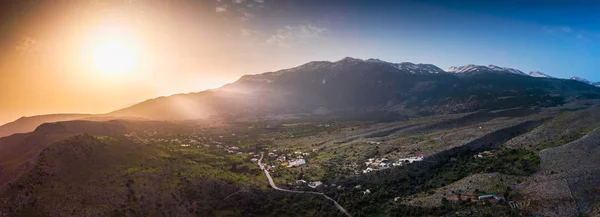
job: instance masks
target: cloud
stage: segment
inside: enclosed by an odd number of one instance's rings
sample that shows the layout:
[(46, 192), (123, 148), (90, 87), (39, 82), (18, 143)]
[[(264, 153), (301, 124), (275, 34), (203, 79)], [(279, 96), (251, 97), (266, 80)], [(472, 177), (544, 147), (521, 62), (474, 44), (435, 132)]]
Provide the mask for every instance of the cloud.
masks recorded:
[(558, 36), (561, 36), (573, 38), (580, 40), (586, 39), (594, 36), (594, 32), (587, 31), (584, 29), (576, 29), (569, 26), (556, 26), (552, 27), (546, 26), (541, 29), (546, 33)]
[(562, 26), (564, 27), (560, 27), (560, 30), (566, 33), (570, 33), (574, 30), (570, 27), (568, 26)]
[(15, 47), (15, 51), (22, 54), (28, 53), (32, 53), (36, 52), (40, 50), (40, 46), (37, 40), (31, 37), (23, 37), (17, 44)]
[(574, 30), (572, 27), (568, 26), (553, 26), (555, 27), (549, 26), (545, 26), (542, 28), (544, 32), (551, 34), (558, 33), (563, 33), (568, 34), (574, 32)]
[(242, 12), (242, 14), (240, 18), (240, 19), (246, 21), (244, 20), (248, 20), (251, 19), (255, 17), (254, 14), (247, 12)]
[(276, 45), (280, 47), (291, 47), (295, 44), (299, 42), (304, 40), (322, 37), (329, 30), (325, 28), (320, 28), (312, 25), (311, 23), (306, 25), (290, 26), (286, 26), (282, 28), (277, 29), (275, 33), (265, 40), (267, 44)]
[(233, 2), (237, 4), (240, 4), (246, 1), (244, 0), (233, 0)]
[(218, 6), (217, 8), (216, 6), (216, 11), (217, 13), (226, 12), (227, 10), (227, 8), (222, 6)]
[(249, 36), (255, 35), (258, 34), (258, 31), (250, 29), (241, 29), (240, 32), (241, 30), (241, 35), (246, 37)]
[(254, 0), (255, 2), (260, 3), (261, 3), (261, 4), (265, 2), (264, 0)]
[(310, 37), (318, 37), (322, 35), (324, 33), (328, 31), (326, 28), (319, 28), (309, 24), (307, 25), (301, 25), (297, 27), (300, 30), (301, 36)]

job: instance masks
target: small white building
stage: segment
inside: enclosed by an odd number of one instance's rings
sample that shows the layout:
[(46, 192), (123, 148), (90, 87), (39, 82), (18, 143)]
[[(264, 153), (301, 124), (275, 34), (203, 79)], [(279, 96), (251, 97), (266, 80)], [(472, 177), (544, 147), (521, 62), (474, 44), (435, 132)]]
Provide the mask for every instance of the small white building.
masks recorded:
[(424, 157), (422, 156), (415, 156), (417, 157), (412, 157), (399, 159), (399, 162), (402, 163), (406, 162), (411, 163), (419, 161), (423, 161)]
[(316, 187), (320, 186), (324, 184), (320, 181), (314, 181), (316, 182), (311, 182), (307, 185), (312, 188), (318, 188)]
[(300, 166), (307, 163), (306, 162), (304, 159), (297, 159), (292, 161), (291, 160), (288, 164), (288, 167), (295, 167)]

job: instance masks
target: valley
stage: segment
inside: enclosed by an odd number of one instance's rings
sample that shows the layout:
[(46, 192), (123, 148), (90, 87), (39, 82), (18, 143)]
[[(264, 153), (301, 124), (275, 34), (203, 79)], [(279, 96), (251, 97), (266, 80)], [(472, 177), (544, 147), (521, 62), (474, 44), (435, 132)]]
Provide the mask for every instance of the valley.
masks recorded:
[[(214, 120), (188, 121), (112, 121), (108, 122), (70, 121), (44, 125), (30, 133), (18, 134), (0, 139), (2, 153), (8, 153), (8, 148), (37, 138), (39, 142), (29, 145), (40, 151), (25, 158), (2, 158), (0, 177), (10, 174), (13, 179), (2, 179), (0, 216), (56, 216), (67, 211), (75, 216), (138, 216), (261, 216), (265, 215), (306, 216), (347, 216), (333, 205), (334, 200), (352, 216), (395, 216), (418, 215), (484, 216), (491, 213), (507, 215), (552, 215), (559, 207), (563, 216), (590, 213), (598, 209), (599, 194), (592, 192), (597, 185), (595, 149), (598, 145), (595, 135), (600, 122), (599, 107), (591, 106), (567, 111), (566, 107), (534, 110), (524, 108), (411, 118), (400, 121), (385, 122), (349, 120), (345, 121), (283, 120), (232, 121)], [(486, 194), (500, 195), (507, 200), (492, 203), (476, 198)], [(561, 126), (578, 121), (570, 132), (562, 131)], [(586, 146), (576, 149), (587, 153), (573, 152), (572, 146)], [(475, 197), (468, 202), (453, 198)], [(508, 202), (524, 204), (514, 209)], [(272, 176), (272, 186), (265, 174)], [(583, 155), (589, 164), (582, 164)], [(291, 192), (275, 190), (288, 188)]]
[(354, 0), (0, 0), (0, 217), (479, 217), (600, 217), (600, 24), (600, 1), (588, 0), (400, 0), (376, 1)]

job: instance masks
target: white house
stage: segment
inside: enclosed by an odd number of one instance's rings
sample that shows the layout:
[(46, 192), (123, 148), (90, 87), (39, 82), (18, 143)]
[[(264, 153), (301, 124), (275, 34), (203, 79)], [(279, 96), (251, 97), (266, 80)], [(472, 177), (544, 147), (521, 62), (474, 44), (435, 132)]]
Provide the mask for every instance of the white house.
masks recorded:
[(316, 188), (321, 185), (322, 185), (324, 184), (320, 181), (314, 181), (316, 182), (311, 182), (307, 185), (312, 188)]
[(399, 159), (399, 162), (403, 163), (405, 162), (412, 163), (418, 161), (423, 161), (424, 157), (422, 156), (418, 156), (414, 157), (411, 157), (407, 158)]
[(300, 166), (306, 163), (307, 162), (303, 159), (297, 159), (292, 161), (291, 160), (288, 164), (288, 167), (295, 167)]

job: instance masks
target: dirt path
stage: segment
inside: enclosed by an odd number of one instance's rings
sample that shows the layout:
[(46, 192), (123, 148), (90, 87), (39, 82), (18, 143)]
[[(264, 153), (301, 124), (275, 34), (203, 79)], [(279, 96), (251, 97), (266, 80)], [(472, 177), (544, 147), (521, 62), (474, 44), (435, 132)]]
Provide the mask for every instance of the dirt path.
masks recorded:
[(328, 196), (320, 192), (306, 191), (301, 191), (285, 189), (280, 188), (276, 186), (269, 172), (264, 167), (261, 162), (262, 162), (263, 157), (264, 153), (261, 152), (261, 156), (259, 160), (258, 161), (258, 165), (260, 169), (264, 171), (270, 185), (273, 189), (280, 191), (292, 193), (307, 194), (320, 195), (333, 202), (336, 208), (346, 215), (346, 216), (351, 217), (351, 215), (338, 203), (335, 200)]

